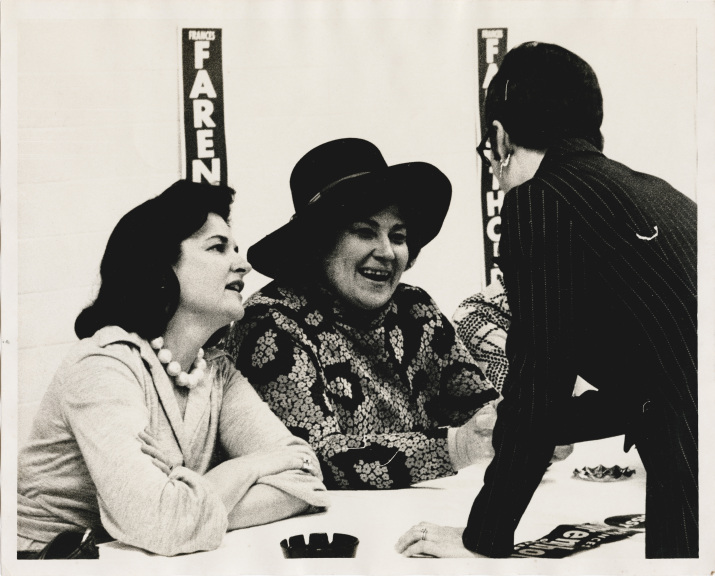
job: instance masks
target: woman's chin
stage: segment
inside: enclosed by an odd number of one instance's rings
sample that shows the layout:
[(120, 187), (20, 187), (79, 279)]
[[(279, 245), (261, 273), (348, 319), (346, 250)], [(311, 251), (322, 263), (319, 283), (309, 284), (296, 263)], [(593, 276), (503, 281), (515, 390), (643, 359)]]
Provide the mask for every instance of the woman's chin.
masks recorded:
[(229, 323), (242, 320), (245, 315), (245, 310), (242, 306), (241, 309), (236, 311), (231, 319)]
[(367, 311), (371, 311), (380, 309), (388, 303), (392, 297), (394, 291), (389, 291), (389, 294), (367, 296), (365, 297), (355, 299), (351, 304), (360, 309)]
[(239, 308), (232, 308), (228, 310), (224, 310), (219, 314), (213, 317), (217, 324), (221, 324), (215, 329), (217, 330), (225, 327), (235, 322), (242, 320), (245, 315), (245, 310), (242, 306)]

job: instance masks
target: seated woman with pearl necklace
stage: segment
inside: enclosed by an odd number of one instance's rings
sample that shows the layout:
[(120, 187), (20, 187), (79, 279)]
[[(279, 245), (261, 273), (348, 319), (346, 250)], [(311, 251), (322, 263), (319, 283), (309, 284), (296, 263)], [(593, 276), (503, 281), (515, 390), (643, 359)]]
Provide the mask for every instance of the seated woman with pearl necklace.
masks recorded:
[(78, 316), (74, 329), (81, 340), (69, 352), (52, 381), (39, 408), (30, 437), (18, 460), (18, 557), (31, 558), (59, 533), (88, 530), (158, 554), (171, 555), (218, 548), (226, 530), (266, 523), (329, 505), (318, 462), (309, 444), (293, 436), (262, 401), (224, 352), (203, 347), (215, 340), (223, 328), (243, 317), (242, 279), (252, 268), (239, 253), (227, 222), (234, 193), (231, 188), (181, 181), (127, 213), (113, 230), (101, 264), (101, 285), (96, 300)]

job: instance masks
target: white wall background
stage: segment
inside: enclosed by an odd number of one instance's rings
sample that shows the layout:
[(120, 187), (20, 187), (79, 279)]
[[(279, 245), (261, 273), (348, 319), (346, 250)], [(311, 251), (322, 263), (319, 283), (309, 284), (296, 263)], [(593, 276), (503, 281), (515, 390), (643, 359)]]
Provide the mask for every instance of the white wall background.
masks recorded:
[[(73, 2), (15, 2), (6, 10), (15, 20), (17, 125), (2, 127), (16, 137), (18, 424), (19, 442), (24, 441), (40, 399), (63, 355), (75, 340), (73, 324), (78, 311), (91, 299), (104, 246), (114, 224), (131, 207), (163, 190), (180, 176), (178, 35), (180, 27), (222, 27), (223, 35), (224, 89), (229, 182), (239, 192), (233, 218), (236, 237), (243, 249), (287, 221), (293, 211), (287, 182), (293, 165), (308, 149), (330, 139), (354, 135), (376, 143), (390, 164), (418, 159), (433, 163), (448, 175), (453, 185), (453, 202), (441, 235), (423, 251), (417, 264), (403, 279), (428, 290), (449, 317), (460, 300), (481, 288), (483, 271), (476, 143), (476, 36), (478, 27), (508, 27), (509, 48), (529, 39), (553, 42), (571, 49), (591, 63), (601, 80), (605, 103), (605, 153), (635, 168), (663, 177), (692, 198), (697, 198), (698, 151), (697, 54), (703, 37), (692, 11), (673, 9), (672, 4), (625, 2), (606, 3), (438, 1), (299, 1), (240, 1), (207, 3)], [(268, 280), (253, 272), (246, 283), (249, 294)]]

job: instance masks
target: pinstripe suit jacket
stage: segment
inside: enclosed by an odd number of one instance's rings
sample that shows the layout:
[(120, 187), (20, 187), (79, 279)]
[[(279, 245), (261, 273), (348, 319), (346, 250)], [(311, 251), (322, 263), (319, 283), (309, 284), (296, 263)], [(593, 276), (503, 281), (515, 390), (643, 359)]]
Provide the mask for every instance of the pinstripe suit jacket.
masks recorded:
[[(650, 399), (682, 450), (663, 449), (657, 458), (670, 458), (669, 466), (682, 466), (681, 490), (694, 501), (697, 527), (697, 383), (696, 204), (661, 179), (634, 171), (607, 158), (584, 140), (568, 139), (548, 150), (534, 178), (506, 193), (502, 210), (501, 265), (513, 318), (506, 345), (510, 366), (494, 432), (495, 455), (485, 474), (485, 484), (475, 500), (463, 538), (466, 547), (488, 556), (507, 556), (512, 552), (514, 531), (544, 473), (560, 433), (558, 412), (568, 411), (575, 377), (580, 375), (597, 388), (620, 399), (636, 413)], [(632, 431), (640, 452), (641, 419)]]

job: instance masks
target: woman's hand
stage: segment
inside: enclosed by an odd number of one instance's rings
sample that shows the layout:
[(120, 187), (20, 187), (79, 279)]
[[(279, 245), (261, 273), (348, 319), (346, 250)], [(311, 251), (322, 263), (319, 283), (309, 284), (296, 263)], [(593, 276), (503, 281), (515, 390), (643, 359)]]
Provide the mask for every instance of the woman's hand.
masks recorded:
[(166, 474), (169, 475), (172, 470), (177, 464), (171, 461), (160, 449), (156, 440), (146, 431), (141, 431), (138, 436), (141, 442), (141, 451), (153, 458), (151, 462)]
[(560, 445), (555, 447), (554, 454), (551, 461), (556, 462), (561, 461), (565, 459), (573, 452), (574, 448), (573, 443), (568, 445)]
[(396, 551), (406, 557), (477, 558), (482, 556), (465, 548), (462, 541), (463, 528), (441, 526), (425, 522), (421, 522), (408, 530), (398, 541), (395, 547)]
[(259, 478), (276, 474), (289, 470), (302, 470), (322, 480), (322, 476), (319, 463), (313, 451), (306, 444), (292, 444), (292, 445), (253, 452), (237, 459), (243, 464), (251, 466)]
[(459, 470), (480, 461), (493, 457), (494, 453), (492, 445), (492, 435), (497, 416), (495, 407), (496, 403), (489, 403), (483, 407), (469, 420), (461, 426), (453, 429), (454, 433), (448, 435), (448, 447), (451, 463), (455, 469)]
[[(236, 527), (249, 524), (240, 524), (236, 519), (234, 509), (260, 479), (293, 470), (301, 470), (320, 479), (322, 474), (315, 454), (305, 442), (296, 442), (288, 445), (258, 450), (254, 452), (226, 460), (207, 472), (204, 477), (213, 487), (218, 495), (222, 500), (226, 509), (232, 515), (231, 526)], [(300, 504), (302, 510), (306, 505)], [(264, 489), (258, 489), (259, 494)]]

